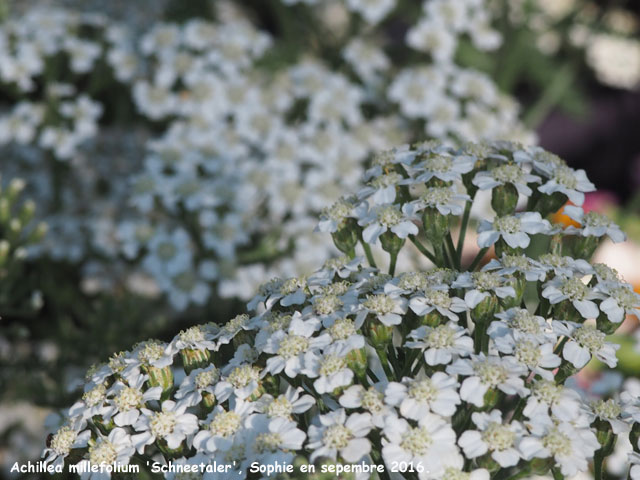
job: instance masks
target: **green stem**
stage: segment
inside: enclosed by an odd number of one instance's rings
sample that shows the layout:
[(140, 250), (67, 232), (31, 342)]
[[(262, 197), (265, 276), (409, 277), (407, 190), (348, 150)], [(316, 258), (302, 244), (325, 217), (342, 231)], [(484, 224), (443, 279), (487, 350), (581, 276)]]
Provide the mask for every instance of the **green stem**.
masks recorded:
[(461, 268), (459, 261), (457, 258), (457, 253), (452, 238), (450, 231), (446, 238), (446, 244), (452, 266), (458, 270), (462, 269)]
[(474, 271), (488, 250), (487, 246), (479, 251), (475, 258), (471, 264), (468, 268), (468, 271)]
[(470, 215), (471, 206), (471, 202), (466, 202), (465, 208), (462, 219), (461, 226), (458, 238), (456, 252), (456, 259), (459, 266), (461, 265), (462, 254), (464, 242), (465, 237), (469, 219)]
[(389, 272), (388, 270), (389, 275), (394, 276), (396, 267), (396, 265), (398, 254), (397, 252), (390, 254), (390, 259)]
[(367, 243), (362, 240), (361, 239), (361, 243), (370, 266), (374, 268), (378, 268), (375, 261), (370, 247)]
[(438, 262), (435, 256), (430, 252), (428, 250), (424, 245), (419, 242), (415, 236), (411, 235), (412, 236), (409, 236), (410, 241), (417, 247), (420, 252), (432, 262), (438, 266)]
[(596, 451), (594, 457), (594, 480), (602, 480), (603, 476), (602, 468), (604, 457), (602, 449)]

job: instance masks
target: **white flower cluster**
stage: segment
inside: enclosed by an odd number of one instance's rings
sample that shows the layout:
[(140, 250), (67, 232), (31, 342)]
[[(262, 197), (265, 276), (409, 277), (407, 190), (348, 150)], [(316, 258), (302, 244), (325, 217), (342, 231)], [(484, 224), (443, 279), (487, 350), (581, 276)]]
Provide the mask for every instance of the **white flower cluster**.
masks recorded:
[[(253, 461), (265, 465), (296, 460), (379, 464), (391, 472), (400, 464), (410, 465), (419, 479), (517, 478), (551, 471), (556, 479), (588, 471), (591, 463), (600, 480), (603, 460), (612, 453), (617, 436), (630, 435), (637, 463), (640, 402), (631, 393), (591, 401), (565, 385), (565, 381), (595, 357), (613, 368), (617, 346), (606, 340), (627, 314), (639, 316), (640, 297), (607, 266), (588, 264), (593, 239), (615, 230), (610, 222), (601, 230), (588, 226), (564, 230), (542, 219), (559, 199), (592, 188), (581, 172), (569, 169), (560, 159), (541, 150), (501, 142), (454, 149), (431, 143), (391, 151), (367, 174), (368, 184), (357, 195), (333, 207), (321, 223), (348, 256), (330, 260), (313, 275), (268, 281), (248, 305), (254, 315), (239, 315), (222, 326), (211, 324), (190, 327), (168, 343), (149, 341), (117, 355), (88, 374), (83, 398), (69, 410), (67, 424), (54, 434), (45, 453), (48, 462), (129, 462), (142, 456), (193, 464), (216, 462), (233, 466), (224, 478), (244, 478)], [(476, 261), (464, 269), (450, 237), (452, 219), (468, 217), (468, 206), (480, 188), (492, 188), (492, 204), (501, 222), (493, 220), (490, 237), (478, 237), (481, 245), (494, 244), (499, 255), (478, 271)], [(395, 258), (407, 237), (438, 265), (434, 269), (394, 275)], [(391, 258), (389, 275), (363, 263), (353, 252), (357, 241), (366, 246), (379, 240)], [(534, 235), (553, 244), (549, 252), (535, 259), (525, 256), (524, 249)], [(515, 214), (519, 186), (528, 188), (530, 209)], [(525, 288), (540, 292), (536, 302), (524, 301)], [(497, 181), (486, 183), (486, 171)], [(568, 191), (555, 190), (554, 181)]]
[[(341, 43), (342, 64), (336, 68), (330, 58), (309, 55), (276, 69), (265, 67), (264, 57), (278, 54), (273, 37), (255, 27), (238, 8), (212, 22), (194, 18), (182, 24), (159, 23), (140, 36), (100, 16), (70, 14), (65, 11), (34, 11), (18, 23), (5, 23), (0, 32), (8, 40), (0, 58), (5, 65), (32, 65), (20, 77), (7, 73), (1, 79), (26, 91), (36, 82), (47, 85), (46, 100), (20, 102), (0, 120), (0, 142), (21, 145), (38, 144), (70, 166), (65, 170), (37, 167), (48, 160), (30, 155), (19, 175), (32, 175), (29, 183), (45, 185), (42, 203), (55, 206), (49, 250), (52, 255), (77, 261), (94, 251), (120, 262), (125, 270), (134, 262), (150, 275), (177, 310), (208, 301), (214, 281), (220, 297), (243, 297), (271, 276), (310, 271), (332, 251), (330, 243), (309, 234), (321, 207), (336, 200), (343, 191), (355, 189), (370, 153), (425, 135), (453, 142), (502, 138), (531, 140), (531, 136), (518, 121), (518, 105), (499, 91), (487, 75), (455, 65), (453, 58), (459, 37), (469, 36), (478, 48), (494, 48), (498, 41), (483, 2), (466, 0), (453, 7), (440, 0), (426, 1), (420, 23), (409, 32), (402, 48), (433, 52), (429, 57), (397, 67), (383, 47), (385, 31), (373, 28), (393, 11), (395, 1), (348, 1), (344, 5), (347, 11), (366, 20), (362, 28)], [(150, 140), (130, 135), (139, 148), (111, 153), (92, 162), (104, 138), (124, 128), (95, 130), (103, 108), (77, 85), (87, 83), (101, 86), (107, 82), (126, 92), (157, 137)], [(439, 58), (444, 49), (425, 37), (425, 25), (436, 25), (446, 36), (448, 58)], [(120, 155), (134, 157), (143, 145), (148, 153), (142, 164), (134, 158), (124, 168), (113, 164)], [(86, 201), (77, 191), (103, 192), (105, 180), (111, 186), (99, 203)], [(51, 84), (57, 70), (64, 69), (66, 58), (74, 76), (63, 76), (64, 84)], [(83, 160), (76, 159), (79, 145), (84, 142)], [(117, 114), (120, 102), (107, 106)], [(61, 175), (74, 181), (60, 182)]]

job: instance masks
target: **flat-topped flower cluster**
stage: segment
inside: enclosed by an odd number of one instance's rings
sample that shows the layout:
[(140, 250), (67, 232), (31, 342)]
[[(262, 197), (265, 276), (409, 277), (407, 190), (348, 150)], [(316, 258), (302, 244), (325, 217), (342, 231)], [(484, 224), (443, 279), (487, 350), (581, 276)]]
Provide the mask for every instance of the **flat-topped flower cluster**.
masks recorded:
[[(198, 325), (181, 332), (171, 342), (147, 341), (89, 371), (82, 398), (69, 409), (66, 424), (54, 434), (44, 454), (49, 463), (132, 462), (150, 458), (182, 464), (225, 463), (234, 466), (223, 478), (245, 478), (252, 463), (305, 461), (385, 464), (387, 478), (394, 469), (407, 478), (458, 479), (518, 478), (551, 472), (558, 479), (591, 469), (601, 479), (603, 461), (613, 450), (617, 436), (630, 436), (635, 451), (629, 461), (638, 464), (640, 400), (627, 392), (607, 398), (590, 398), (567, 387), (564, 382), (594, 358), (615, 368), (617, 346), (606, 339), (628, 315), (639, 316), (640, 298), (610, 267), (586, 261), (603, 235), (619, 241), (620, 229), (603, 217), (584, 213), (577, 204), (573, 214), (583, 225), (564, 229), (544, 219), (570, 198), (579, 204), (583, 193), (593, 189), (583, 172), (570, 169), (560, 159), (539, 149), (502, 142), (454, 149), (430, 143), (390, 151), (378, 156), (361, 191), (328, 209), (318, 228), (329, 231), (345, 257), (330, 259), (310, 276), (271, 280), (248, 304), (251, 314), (239, 315), (223, 325)], [(480, 253), (470, 265), (463, 265), (451, 233), (454, 227), (463, 243), (471, 200), (482, 189), (491, 189), (496, 217), (478, 224)], [(435, 264), (433, 269), (395, 274), (395, 258), (408, 238)], [(369, 257), (370, 244), (379, 241), (391, 259), (387, 274), (354, 255), (359, 242)], [(549, 243), (548, 252), (533, 259), (524, 250), (532, 241)], [(519, 194), (529, 197), (526, 210), (517, 210)], [(479, 269), (490, 245), (497, 254)]]

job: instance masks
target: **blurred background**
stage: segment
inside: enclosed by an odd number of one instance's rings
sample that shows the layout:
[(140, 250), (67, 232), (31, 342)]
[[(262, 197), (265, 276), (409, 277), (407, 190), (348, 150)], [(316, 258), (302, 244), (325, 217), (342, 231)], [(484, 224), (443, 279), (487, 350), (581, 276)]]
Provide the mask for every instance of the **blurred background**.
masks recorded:
[[(38, 459), (48, 427), (56, 427), (57, 410), (72, 403), (86, 369), (147, 338), (169, 339), (186, 326), (212, 321), (222, 323), (241, 311), (260, 284), (274, 276), (303, 275), (336, 253), (330, 239), (313, 232), (319, 211), (356, 187), (374, 152), (406, 143), (433, 139), (454, 144), (500, 139), (541, 145), (586, 172), (599, 190), (587, 196), (585, 207), (611, 215), (630, 236), (622, 246), (601, 245), (595, 260), (609, 264), (640, 291), (640, 4), (634, 1), (510, 0), (180, 0), (1, 0), (0, 9), (0, 478), (19, 478), (8, 471), (15, 460)], [(575, 384), (590, 394), (606, 394), (640, 373), (636, 325), (627, 321), (615, 336), (622, 345), (617, 373), (601, 375), (596, 364)], [(622, 469), (610, 461), (611, 479)], [(569, 222), (559, 211), (553, 220)]]

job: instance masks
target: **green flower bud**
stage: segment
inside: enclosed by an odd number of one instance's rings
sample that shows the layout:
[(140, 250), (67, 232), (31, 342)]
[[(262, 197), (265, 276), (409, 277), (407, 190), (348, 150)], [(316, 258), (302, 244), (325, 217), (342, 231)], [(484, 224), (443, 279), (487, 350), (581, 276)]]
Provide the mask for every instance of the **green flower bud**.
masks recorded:
[(446, 236), (450, 229), (449, 216), (441, 214), (437, 209), (429, 207), (424, 210), (422, 217), (423, 227), (428, 239), (434, 244), (441, 242), (444, 237)]
[(182, 349), (180, 353), (182, 359), (185, 372), (188, 375), (192, 371), (198, 368), (205, 368), (210, 362), (210, 351), (206, 350)]
[(576, 237), (573, 242), (572, 248), (572, 252), (574, 257), (583, 259), (588, 260), (592, 257), (595, 251), (600, 244), (601, 238), (593, 236), (589, 236), (587, 237)]
[(488, 322), (492, 320), (496, 311), (498, 307), (498, 299), (494, 294), (490, 294), (490, 295), (481, 301), (471, 312), (471, 316), (475, 323), (483, 323)]
[(143, 366), (142, 369), (148, 374), (149, 378), (147, 382), (150, 387), (162, 387), (162, 397), (166, 398), (173, 388), (173, 373), (171, 367), (168, 366), (161, 368), (150, 366)]
[(202, 395), (202, 401), (201, 405), (206, 413), (210, 412), (215, 407), (216, 403), (216, 399), (215, 395), (209, 392), (203, 392)]
[(492, 207), (498, 216), (503, 217), (501, 216), (511, 215), (515, 212), (519, 196), (516, 188), (512, 183), (507, 183), (493, 188), (491, 202)]
[(357, 224), (357, 220), (350, 218), (345, 222), (345, 226), (332, 233), (332, 237), (335, 245), (342, 252), (351, 257), (355, 256), (355, 247), (358, 241), (360, 234), (360, 228)]
[(499, 390), (495, 389), (489, 389), (485, 394), (483, 400), (484, 404), (482, 409), (486, 411), (490, 411), (497, 403), (499, 399), (500, 395)]
[(381, 242), (382, 248), (391, 255), (396, 255), (401, 249), (405, 242), (405, 239), (401, 239), (392, 232), (390, 231), (385, 232), (379, 237)]
[(426, 314), (420, 317), (420, 324), (431, 327), (436, 327), (447, 322), (448, 319), (441, 314), (437, 310), (433, 310), (433, 311)]
[(384, 348), (392, 341), (393, 329), (391, 326), (387, 326), (374, 319), (368, 319), (363, 326), (364, 333), (371, 342), (371, 344), (375, 349)]
[(359, 349), (353, 350), (347, 355), (347, 364), (349, 368), (353, 371), (358, 378), (362, 379), (366, 379), (367, 372), (368, 366), (368, 360), (366, 350), (363, 348)]

